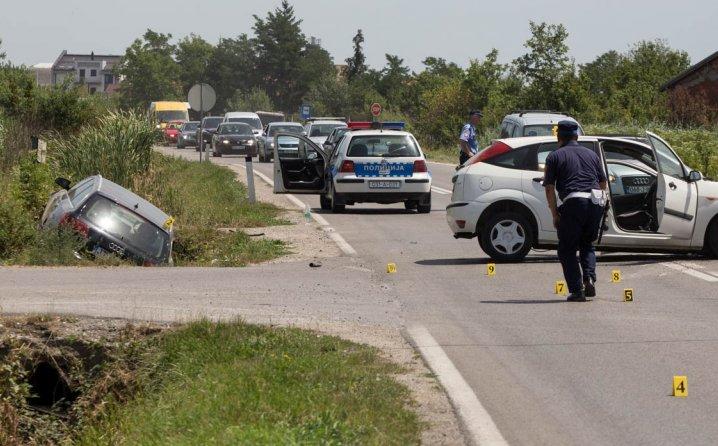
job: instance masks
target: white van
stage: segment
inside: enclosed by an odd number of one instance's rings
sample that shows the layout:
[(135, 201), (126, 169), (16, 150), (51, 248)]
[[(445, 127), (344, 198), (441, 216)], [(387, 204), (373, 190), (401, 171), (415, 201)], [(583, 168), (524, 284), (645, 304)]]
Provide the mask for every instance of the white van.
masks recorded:
[(252, 112), (227, 112), (225, 114), (223, 122), (239, 122), (247, 124), (251, 127), (255, 136), (262, 136), (263, 132), (262, 129), (263, 125), (259, 117), (256, 113)]

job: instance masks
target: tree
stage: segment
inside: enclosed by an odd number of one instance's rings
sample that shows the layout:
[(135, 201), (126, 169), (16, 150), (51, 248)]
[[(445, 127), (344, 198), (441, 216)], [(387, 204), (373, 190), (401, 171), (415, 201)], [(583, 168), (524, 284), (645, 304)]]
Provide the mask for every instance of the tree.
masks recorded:
[(182, 92), (188, 92), (191, 87), (197, 83), (203, 82), (207, 82), (207, 71), (214, 51), (214, 47), (201, 37), (194, 34), (190, 34), (178, 42), (175, 55), (180, 70), (179, 77), (182, 84)]
[(313, 109), (313, 114), (320, 116), (342, 116), (349, 115), (351, 111), (349, 85), (345, 80), (334, 75), (330, 75), (313, 84), (306, 96), (305, 101), (311, 104)]
[(301, 62), (307, 44), (306, 39), (300, 28), (301, 20), (295, 17), (294, 10), (287, 0), (283, 0), (280, 6), (273, 11), (269, 11), (265, 19), (254, 14), (255, 45), (257, 58), (257, 73), (260, 79), (260, 84), (264, 85), (272, 101), (283, 110), (292, 110), (299, 106), (302, 97), (308, 89), (301, 79)]
[(365, 56), (363, 52), (362, 44), (364, 43), (364, 38), (362, 30), (360, 28), (352, 40), (353, 42), (354, 53), (352, 57), (346, 59), (347, 67), (347, 78), (350, 82), (357, 77), (365, 73), (367, 69), (365, 62)]
[[(6, 56), (6, 53), (1, 50), (0, 51), (0, 62), (5, 60)], [(2, 40), (0, 37), (0, 49), (2, 46)]]
[(226, 110), (228, 101), (235, 95), (237, 91), (244, 92), (248, 91), (253, 87), (258, 84), (258, 80), (255, 69), (256, 63), (256, 57), (253, 44), (245, 33), (235, 38), (221, 38), (211, 55), (207, 72), (208, 83), (215, 89), (217, 96), (217, 102), (214, 108), (215, 112)]
[(151, 101), (179, 99), (182, 95), (180, 91), (179, 68), (173, 57), (175, 46), (170, 44), (171, 34), (156, 33), (148, 28), (142, 39), (136, 39), (126, 51), (118, 67), (118, 73), (124, 77), (124, 81), (120, 84), (121, 98), (121, 104), (125, 107), (145, 109)]
[(529, 49), (528, 53), (514, 60), (513, 64), (517, 74), (523, 80), (527, 88), (523, 99), (526, 107), (549, 108), (557, 108), (555, 98), (558, 93), (557, 88), (558, 80), (566, 74), (576, 71), (568, 55), (568, 48), (566, 41), (568, 34), (563, 25), (547, 24), (543, 22), (538, 24), (530, 20), (529, 24), (532, 36), (526, 42), (524, 46)]
[(270, 111), (274, 109), (274, 107), (269, 97), (265, 91), (258, 87), (256, 87), (245, 93), (237, 91), (227, 103), (227, 109), (237, 111), (256, 111), (260, 110), (265, 111)]
[(389, 101), (388, 106), (392, 106), (399, 109), (403, 109), (406, 102), (406, 95), (407, 83), (410, 77), (410, 69), (404, 65), (404, 60), (398, 56), (389, 54), (385, 54), (387, 62), (386, 66), (381, 71), (381, 77), (377, 85), (377, 91)]

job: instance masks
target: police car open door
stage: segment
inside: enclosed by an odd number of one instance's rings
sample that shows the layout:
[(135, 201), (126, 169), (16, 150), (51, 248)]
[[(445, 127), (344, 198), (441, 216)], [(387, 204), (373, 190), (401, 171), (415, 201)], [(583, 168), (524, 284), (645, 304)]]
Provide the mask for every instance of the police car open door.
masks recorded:
[(693, 231), (697, 207), (697, 188), (695, 182), (689, 181), (688, 176), (689, 169), (686, 168), (676, 154), (664, 140), (651, 132), (647, 132), (647, 136), (653, 149), (657, 164), (656, 216), (658, 223), (658, 232), (669, 235), (673, 238), (680, 239), (691, 239)]
[(327, 162), (327, 156), (321, 148), (304, 136), (291, 133), (277, 133), (274, 138), (273, 156), (274, 164), (274, 193), (279, 194), (285, 193), (306, 194), (320, 194), (326, 192), (326, 177), (325, 173)]

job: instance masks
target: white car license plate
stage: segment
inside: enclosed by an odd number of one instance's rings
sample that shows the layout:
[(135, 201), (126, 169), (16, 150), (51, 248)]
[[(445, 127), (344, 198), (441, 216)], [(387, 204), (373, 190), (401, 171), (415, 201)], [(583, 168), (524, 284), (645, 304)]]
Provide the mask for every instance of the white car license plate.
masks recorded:
[(401, 181), (369, 181), (369, 189), (399, 189), (401, 186)]

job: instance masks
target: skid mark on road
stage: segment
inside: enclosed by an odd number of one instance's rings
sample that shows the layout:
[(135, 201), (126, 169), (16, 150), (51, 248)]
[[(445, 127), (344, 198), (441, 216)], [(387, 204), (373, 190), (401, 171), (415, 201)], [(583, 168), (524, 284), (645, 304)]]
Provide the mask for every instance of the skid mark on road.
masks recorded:
[(473, 444), (484, 446), (488, 445), (503, 446), (508, 445), (487, 411), (478, 399), (476, 395), (441, 347), (425, 327), (418, 325), (406, 329), (411, 341), (418, 350), (431, 369), (435, 373), (455, 407)]

